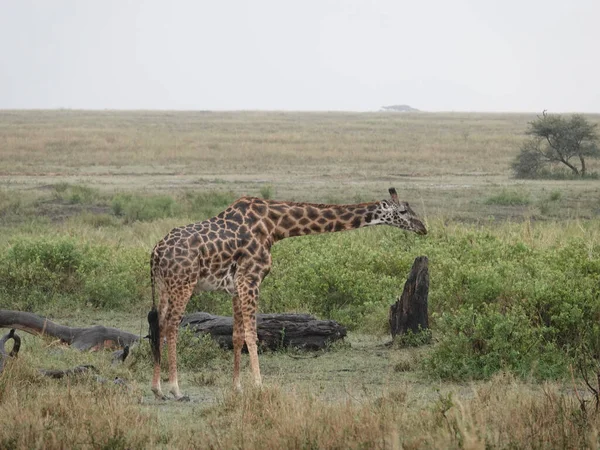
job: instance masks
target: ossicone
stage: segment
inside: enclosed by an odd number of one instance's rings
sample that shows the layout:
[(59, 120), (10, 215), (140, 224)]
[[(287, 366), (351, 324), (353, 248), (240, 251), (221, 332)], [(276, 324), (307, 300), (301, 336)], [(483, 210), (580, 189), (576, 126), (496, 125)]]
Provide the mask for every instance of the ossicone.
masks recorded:
[(394, 187), (390, 187), (389, 190), (390, 195), (393, 202), (398, 203), (399, 203), (399, 201), (396, 189)]

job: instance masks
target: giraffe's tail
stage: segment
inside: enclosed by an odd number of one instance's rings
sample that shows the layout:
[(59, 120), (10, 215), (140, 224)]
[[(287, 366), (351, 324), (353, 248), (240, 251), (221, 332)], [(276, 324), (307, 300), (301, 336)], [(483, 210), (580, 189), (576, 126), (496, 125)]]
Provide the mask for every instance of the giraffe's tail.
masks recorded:
[(155, 288), (154, 271), (151, 264), (151, 287), (153, 304), (151, 310), (148, 314), (147, 318), (149, 325), (149, 339), (155, 364), (159, 364), (161, 359), (160, 348), (160, 338), (159, 317), (156, 305), (155, 294)]

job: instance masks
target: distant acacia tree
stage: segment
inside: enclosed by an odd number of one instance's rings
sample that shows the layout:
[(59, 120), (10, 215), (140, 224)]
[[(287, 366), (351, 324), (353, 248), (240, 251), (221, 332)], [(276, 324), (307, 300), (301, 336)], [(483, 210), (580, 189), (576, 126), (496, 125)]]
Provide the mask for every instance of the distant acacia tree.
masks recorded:
[(527, 133), (532, 137), (521, 146), (520, 152), (512, 166), (516, 176), (522, 178), (533, 178), (538, 176), (547, 163), (562, 163), (570, 169), (573, 175), (582, 177), (586, 175), (586, 157), (600, 157), (600, 149), (597, 144), (596, 124), (591, 124), (586, 118), (579, 114), (574, 114), (569, 118), (565, 118), (560, 115), (550, 115), (545, 112), (530, 124)]

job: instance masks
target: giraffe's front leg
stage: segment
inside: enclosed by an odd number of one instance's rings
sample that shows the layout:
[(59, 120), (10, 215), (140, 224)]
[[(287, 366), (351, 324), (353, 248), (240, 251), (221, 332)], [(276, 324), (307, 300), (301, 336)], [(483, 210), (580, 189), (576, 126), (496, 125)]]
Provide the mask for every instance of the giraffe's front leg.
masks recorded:
[(189, 285), (170, 295), (171, 299), (170, 309), (167, 313), (166, 322), (166, 334), (168, 350), (169, 382), (170, 385), (169, 392), (178, 400), (184, 401), (189, 400), (189, 397), (182, 395), (178, 383), (177, 359), (177, 355), (176, 351), (179, 326), (185, 310), (186, 305), (193, 291), (194, 285)]
[[(161, 369), (160, 361), (154, 361), (153, 377), (152, 380), (151, 389), (155, 396), (159, 400), (166, 400), (167, 398), (163, 393), (161, 387), (160, 377)], [(159, 339), (159, 355), (162, 350), (162, 335)]]
[[(189, 397), (183, 395), (180, 390), (178, 383), (177, 358), (176, 355), (176, 346), (178, 335), (178, 326), (171, 322), (170, 321), (167, 331), (168, 362), (169, 370), (169, 392), (173, 395), (176, 400), (184, 401), (189, 400)], [(177, 322), (178, 325), (180, 319)]]
[(238, 293), (241, 305), (245, 340), (248, 350), (250, 361), (251, 370), (254, 378), (255, 385), (261, 387), (262, 381), (258, 359), (257, 344), (257, 332), (256, 317), (259, 282), (257, 278), (253, 277), (241, 278), (238, 284)]
[(236, 390), (241, 391), (240, 372), (241, 355), (244, 342), (244, 327), (241, 303), (239, 298), (236, 294), (233, 298), (233, 310), (234, 314), (233, 333), (234, 364), (233, 375), (233, 385)]

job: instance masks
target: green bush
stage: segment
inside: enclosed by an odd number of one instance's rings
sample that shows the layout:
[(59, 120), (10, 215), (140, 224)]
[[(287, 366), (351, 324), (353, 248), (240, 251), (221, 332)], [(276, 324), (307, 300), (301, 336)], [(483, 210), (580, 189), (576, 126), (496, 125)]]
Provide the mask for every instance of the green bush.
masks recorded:
[(268, 200), (273, 198), (274, 190), (274, 189), (272, 185), (265, 185), (260, 188), (260, 196), (264, 199)]
[(5, 292), (11, 292), (25, 294), (32, 289), (36, 290), (45, 295), (51, 295), (55, 293), (69, 293), (78, 288), (81, 283), (77, 275), (77, 271), (83, 261), (83, 255), (71, 239), (60, 239), (58, 240), (22, 240), (15, 243), (3, 256), (0, 268), (0, 277), (2, 281), (0, 289)]
[(172, 197), (162, 195), (145, 197), (131, 194), (119, 194), (112, 199), (112, 210), (115, 215), (123, 218), (126, 223), (138, 221), (149, 221), (160, 218), (173, 217), (179, 212), (175, 201)]
[(148, 290), (148, 273), (147, 256), (145, 251), (136, 249), (118, 250), (114, 248), (81, 244), (70, 238), (21, 239), (7, 250), (0, 258), (0, 307), (42, 312), (51, 310), (56, 306), (67, 304), (79, 307), (88, 306), (130, 310), (136, 308), (141, 301), (149, 303)]
[(485, 204), (491, 205), (510, 206), (518, 206), (527, 205), (531, 203), (530, 197), (528, 193), (514, 190), (503, 189), (501, 192), (486, 199)]
[(128, 194), (118, 194), (112, 200), (111, 208), (114, 215), (123, 218), (125, 223), (129, 223), (137, 221), (150, 221), (161, 218), (180, 217), (191, 217), (196, 221), (204, 220), (217, 214), (227, 208), (235, 198), (231, 192), (215, 192), (199, 193), (187, 192), (176, 199), (170, 196), (161, 195), (147, 196)]
[(468, 306), (452, 312), (443, 313), (437, 320), (438, 331), (443, 337), (424, 361), (425, 368), (430, 375), (444, 379), (457, 380), (488, 378), (499, 371), (508, 371), (524, 377), (532, 377), (546, 379), (564, 376), (567, 372), (568, 360), (552, 340), (548, 328), (533, 326), (524, 309), (517, 306), (503, 312), (495, 305), (488, 304), (480, 308)]
[(234, 193), (230, 192), (213, 191), (211, 192), (203, 192), (199, 193), (189, 192), (185, 193), (181, 201), (183, 210), (187, 216), (193, 217), (195, 221), (204, 220), (214, 216), (228, 207), (235, 199)]
[(562, 194), (561, 191), (555, 190), (550, 193), (549, 198), (550, 201), (557, 201), (561, 199), (562, 198)]
[(373, 330), (384, 331), (387, 321), (387, 308), (400, 291), (413, 259), (410, 254), (399, 255), (395, 248), (399, 238), (404, 245), (408, 242), (414, 242), (414, 236), (404, 236), (400, 233), (376, 233), (377, 238), (366, 230), (360, 230), (355, 232), (297, 238), (283, 241), (273, 247), (273, 268), (261, 291), (261, 307), (265, 312), (286, 311), (307, 311), (328, 319), (337, 320), (351, 329)]
[(91, 204), (98, 200), (100, 196), (99, 190), (83, 185), (75, 184), (71, 184), (64, 182), (53, 184), (53, 194), (56, 199), (73, 204)]
[(419, 325), (419, 332), (414, 332), (410, 329), (405, 333), (400, 335), (396, 335), (393, 342), (394, 346), (401, 348), (412, 347), (416, 347), (424, 345), (430, 344), (432, 340), (432, 334), (431, 329), (422, 329)]

